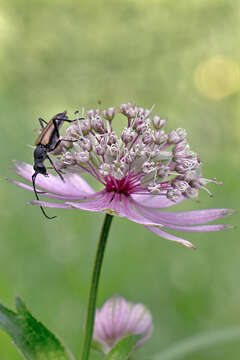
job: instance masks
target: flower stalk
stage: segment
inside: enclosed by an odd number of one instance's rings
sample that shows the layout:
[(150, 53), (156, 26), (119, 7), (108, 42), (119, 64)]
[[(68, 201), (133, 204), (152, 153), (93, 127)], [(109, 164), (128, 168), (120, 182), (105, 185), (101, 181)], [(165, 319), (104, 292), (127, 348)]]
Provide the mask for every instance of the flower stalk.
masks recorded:
[(93, 333), (94, 320), (95, 316), (96, 304), (98, 288), (101, 271), (107, 240), (109, 232), (113, 217), (112, 215), (106, 214), (105, 217), (100, 236), (97, 250), (94, 264), (91, 282), (88, 304), (87, 317), (85, 329), (85, 335), (84, 339), (82, 355), (81, 360), (88, 360), (90, 352)]

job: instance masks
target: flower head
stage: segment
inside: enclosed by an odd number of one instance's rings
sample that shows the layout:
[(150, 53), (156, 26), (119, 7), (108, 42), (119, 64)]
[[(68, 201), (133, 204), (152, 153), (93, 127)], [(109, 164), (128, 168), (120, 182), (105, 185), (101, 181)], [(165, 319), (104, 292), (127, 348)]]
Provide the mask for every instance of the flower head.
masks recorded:
[(143, 337), (137, 342), (136, 346), (138, 347), (149, 339), (153, 331), (152, 317), (150, 311), (141, 303), (134, 304), (125, 300), (123, 297), (117, 296), (113, 296), (105, 302), (101, 309), (96, 311), (93, 338), (101, 344), (105, 353), (108, 353), (115, 344), (125, 336), (131, 334), (135, 335), (138, 334)]
[[(35, 184), (44, 191), (42, 195), (62, 202), (54, 202), (32, 201), (31, 204), (54, 208), (79, 209), (97, 212), (104, 212), (125, 217), (130, 220), (141, 224), (149, 230), (163, 237), (183, 244), (189, 247), (194, 247), (191, 243), (181, 238), (165, 232), (165, 228), (174, 230), (199, 232), (216, 231), (227, 228), (227, 225), (201, 225), (233, 213), (227, 209), (216, 209), (182, 212), (158, 212), (159, 209), (170, 207), (189, 198), (197, 198), (200, 189), (205, 190), (212, 196), (206, 185), (210, 183), (217, 183), (215, 179), (206, 179), (202, 177), (201, 172), (202, 165), (199, 157), (190, 148), (185, 130), (180, 128), (169, 132), (165, 130), (166, 120), (156, 115), (152, 116), (152, 109), (144, 109), (130, 103), (120, 105), (118, 111), (112, 107), (102, 111), (98, 110), (90, 110), (83, 114), (80, 120), (76, 111), (76, 120), (66, 129), (66, 138), (75, 142), (64, 141), (64, 136), (58, 148), (49, 154), (55, 156), (54, 163), (56, 169), (64, 174), (64, 182), (57, 174), (46, 176), (39, 174)], [(16, 172), (30, 182), (33, 171), (32, 165), (16, 162)], [(102, 185), (102, 191), (95, 192), (85, 180), (77, 174), (84, 173), (89, 175)], [(123, 117), (125, 124), (120, 135), (115, 132), (113, 128), (114, 121), (119, 121), (116, 117)], [(32, 192), (33, 187), (16, 181), (12, 181), (18, 185)]]

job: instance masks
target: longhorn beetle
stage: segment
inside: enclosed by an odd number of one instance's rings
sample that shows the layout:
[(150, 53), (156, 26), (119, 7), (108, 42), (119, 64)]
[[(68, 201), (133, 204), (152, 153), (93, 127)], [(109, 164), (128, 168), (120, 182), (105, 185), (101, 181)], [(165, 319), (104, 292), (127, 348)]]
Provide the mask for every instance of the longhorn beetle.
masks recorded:
[[(64, 181), (63, 177), (59, 170), (57, 170), (52, 160), (48, 155), (48, 153), (54, 151), (58, 146), (61, 142), (59, 130), (65, 121), (71, 123), (77, 120), (69, 120), (67, 115), (67, 111), (64, 112), (56, 114), (48, 123), (40, 117), (39, 122), (42, 128), (42, 130), (37, 139), (35, 143), (36, 147), (34, 151), (34, 165), (33, 167), (35, 172), (32, 176), (32, 182), (35, 195), (37, 200), (39, 199), (35, 184), (37, 175), (40, 174), (48, 176), (47, 170), (44, 164), (44, 160), (48, 159), (53, 168), (57, 173), (60, 177), (62, 181)], [(47, 219), (52, 219), (57, 216), (49, 217), (42, 206), (40, 207), (44, 215)], [(74, 140), (62, 139), (66, 141), (74, 142), (78, 140)]]

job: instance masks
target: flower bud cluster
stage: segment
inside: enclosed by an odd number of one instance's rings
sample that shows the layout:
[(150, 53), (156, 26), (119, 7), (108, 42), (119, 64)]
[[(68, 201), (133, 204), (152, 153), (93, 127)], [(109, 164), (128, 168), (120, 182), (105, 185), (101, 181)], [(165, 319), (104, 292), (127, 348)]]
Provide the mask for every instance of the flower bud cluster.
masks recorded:
[[(76, 120), (66, 129), (66, 138), (75, 140), (71, 143), (63, 140), (60, 146), (55, 150), (57, 167), (74, 171), (86, 171), (112, 191), (122, 192), (128, 195), (133, 192), (157, 194), (164, 195), (173, 201), (177, 201), (181, 196), (192, 197), (197, 197), (199, 189), (204, 189), (209, 192), (205, 185), (209, 182), (217, 182), (213, 180), (206, 180), (201, 177), (201, 163), (196, 154), (192, 152), (188, 143), (186, 130), (180, 128), (167, 132), (165, 128), (168, 120), (160, 118), (157, 114), (152, 116), (152, 110), (146, 109), (128, 103), (121, 104), (118, 110), (112, 107), (104, 110), (94, 109), (88, 110), (80, 120), (76, 111)], [(118, 137), (113, 129), (114, 121), (123, 116), (127, 118), (127, 123)]]

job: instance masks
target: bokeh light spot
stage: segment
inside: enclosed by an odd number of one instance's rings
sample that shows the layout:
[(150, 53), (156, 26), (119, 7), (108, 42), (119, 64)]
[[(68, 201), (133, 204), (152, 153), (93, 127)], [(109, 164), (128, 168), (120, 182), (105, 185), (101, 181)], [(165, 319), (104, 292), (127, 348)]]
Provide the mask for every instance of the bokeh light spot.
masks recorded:
[(217, 56), (208, 59), (198, 65), (194, 74), (194, 82), (197, 89), (205, 96), (212, 100), (220, 100), (229, 96), (240, 90), (240, 68), (238, 64), (229, 58), (221, 56)]

